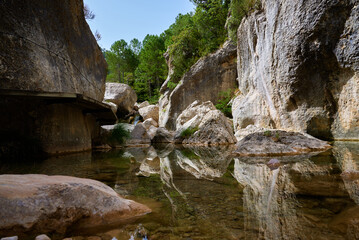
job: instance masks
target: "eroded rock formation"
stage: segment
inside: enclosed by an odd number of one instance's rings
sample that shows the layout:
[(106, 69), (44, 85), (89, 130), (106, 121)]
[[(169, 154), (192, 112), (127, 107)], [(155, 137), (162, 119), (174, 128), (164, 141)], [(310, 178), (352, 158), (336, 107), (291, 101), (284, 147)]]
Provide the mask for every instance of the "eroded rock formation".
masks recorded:
[(106, 63), (102, 53), (85, 19), (83, 11), (83, 1), (78, 0), (72, 1), (55, 0), (51, 1), (42, 0), (38, 1), (3, 1), (0, 5), (0, 17), (1, 21), (0, 32), (0, 89), (25, 90), (40, 92), (61, 92), (80, 93), (102, 102), (105, 90)]
[(117, 194), (113, 189), (104, 184), (94, 180), (64, 176), (51, 176), (30, 174), (28, 175), (1, 175), (0, 178), (1, 183), (0, 188), (0, 216), (2, 220), (0, 223), (0, 233), (3, 237), (4, 234), (27, 234), (39, 232), (45, 233), (50, 232), (65, 233), (67, 228), (76, 223), (76, 228), (84, 228), (105, 225), (125, 220), (151, 212), (149, 208), (143, 205), (130, 200), (124, 199)]
[(262, 10), (255, 12), (243, 20), (238, 30), (238, 83), (241, 94), (235, 100), (232, 107), (235, 129), (244, 128), (251, 124), (261, 127), (285, 129), (295, 131), (303, 131), (318, 137), (332, 139), (359, 139), (359, 7), (359, 2), (355, 0), (335, 1), (331, 0), (319, 1), (314, 0), (306, 1), (290, 1), (262, 0)]
[[(160, 127), (165, 127), (171, 130), (175, 130), (176, 126), (176, 119), (186, 107), (196, 100), (204, 102), (207, 101), (212, 101), (213, 103), (217, 103), (220, 93), (228, 90), (229, 89), (236, 89), (236, 78), (237, 74), (236, 65), (236, 50), (235, 46), (227, 42), (224, 46), (216, 52), (208, 56), (201, 59), (195, 64), (191, 68), (182, 78), (176, 88), (172, 90), (167, 88), (167, 80), (164, 84), (161, 89), (162, 96), (159, 102), (160, 112), (159, 123)], [(169, 72), (171, 73), (171, 68)]]

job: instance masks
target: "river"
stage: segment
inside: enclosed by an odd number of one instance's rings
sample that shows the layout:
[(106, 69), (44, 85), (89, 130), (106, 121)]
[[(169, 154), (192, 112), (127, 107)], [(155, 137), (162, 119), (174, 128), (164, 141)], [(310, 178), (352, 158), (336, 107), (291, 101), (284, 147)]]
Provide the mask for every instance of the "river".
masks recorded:
[(104, 239), (133, 240), (142, 239), (226, 239), (230, 240), (241, 239), (359, 239), (359, 175), (341, 174), (359, 170), (359, 142), (335, 142), (332, 149), (325, 152), (291, 157), (276, 157), (280, 164), (270, 168), (267, 164), (272, 158), (240, 158), (232, 156), (230, 147), (176, 147), (169, 145), (156, 148), (129, 148), (107, 151), (97, 151), (54, 157), (40, 161), (30, 160), (23, 162), (0, 163), (0, 173), (22, 174), (33, 173), (52, 175), (65, 175), (95, 179), (107, 184), (124, 197), (135, 200), (148, 206), (154, 211), (150, 214), (125, 225), (104, 227), (100, 229), (91, 229), (85, 232), (68, 232), (67, 237), (82, 236), (74, 239), (81, 239), (85, 236), (98, 236)]

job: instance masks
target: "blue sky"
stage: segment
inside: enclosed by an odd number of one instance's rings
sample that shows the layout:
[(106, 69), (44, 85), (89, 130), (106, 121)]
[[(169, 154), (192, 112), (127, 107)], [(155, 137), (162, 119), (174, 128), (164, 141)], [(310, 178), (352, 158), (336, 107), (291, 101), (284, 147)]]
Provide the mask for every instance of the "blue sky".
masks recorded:
[(180, 13), (184, 14), (194, 10), (194, 5), (188, 0), (84, 0), (84, 2), (96, 16), (94, 20), (87, 20), (93, 32), (98, 31), (102, 37), (98, 44), (103, 48), (109, 49), (111, 45), (117, 40), (124, 39), (127, 43), (134, 38), (138, 38), (141, 42), (147, 34), (154, 34), (158, 35), (168, 28), (175, 20), (176, 16)]

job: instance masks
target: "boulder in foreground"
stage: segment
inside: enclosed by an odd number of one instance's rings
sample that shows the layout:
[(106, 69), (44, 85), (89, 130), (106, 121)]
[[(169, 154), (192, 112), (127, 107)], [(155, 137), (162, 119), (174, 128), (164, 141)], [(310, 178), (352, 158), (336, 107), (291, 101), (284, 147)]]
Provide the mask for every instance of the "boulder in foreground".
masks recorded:
[(44, 175), (31, 174), (27, 175), (0, 175), (0, 236), (6, 236), (39, 233), (45, 233), (52, 232), (65, 233), (67, 229), (75, 223), (76, 228), (85, 228), (111, 224), (131, 219), (152, 212), (149, 208), (136, 202), (122, 198), (111, 188), (104, 184), (95, 180), (64, 176), (50, 176)]
[(309, 135), (305, 135), (301, 133), (295, 132), (289, 132), (278, 130), (274, 131), (270, 131), (260, 132), (250, 134), (237, 143), (234, 153), (240, 156), (275, 156), (294, 155), (318, 151), (323, 151), (332, 147), (326, 142), (315, 138)]

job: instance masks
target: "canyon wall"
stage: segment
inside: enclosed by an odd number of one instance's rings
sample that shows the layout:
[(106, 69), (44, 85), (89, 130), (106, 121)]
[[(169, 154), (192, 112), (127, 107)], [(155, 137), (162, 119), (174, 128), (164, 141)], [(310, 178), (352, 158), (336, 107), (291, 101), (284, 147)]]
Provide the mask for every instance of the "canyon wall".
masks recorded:
[(311, 135), (326, 139), (336, 139), (359, 140), (359, 1), (355, 0), (310, 0), (306, 1), (262, 0), (262, 9), (253, 13), (242, 22), (238, 30), (238, 81), (240, 93), (233, 102), (232, 108), (234, 120), (234, 126), (236, 130), (252, 125), (263, 127), (307, 132)]
[(67, 92), (83, 94), (98, 101), (102, 101), (105, 89), (106, 63), (102, 53), (88, 25), (85, 20), (82, 0), (56, 0), (48, 1), (44, 0), (34, 1), (6, 0), (1, 2), (0, 7), (0, 89), (25, 90), (40, 92)]

